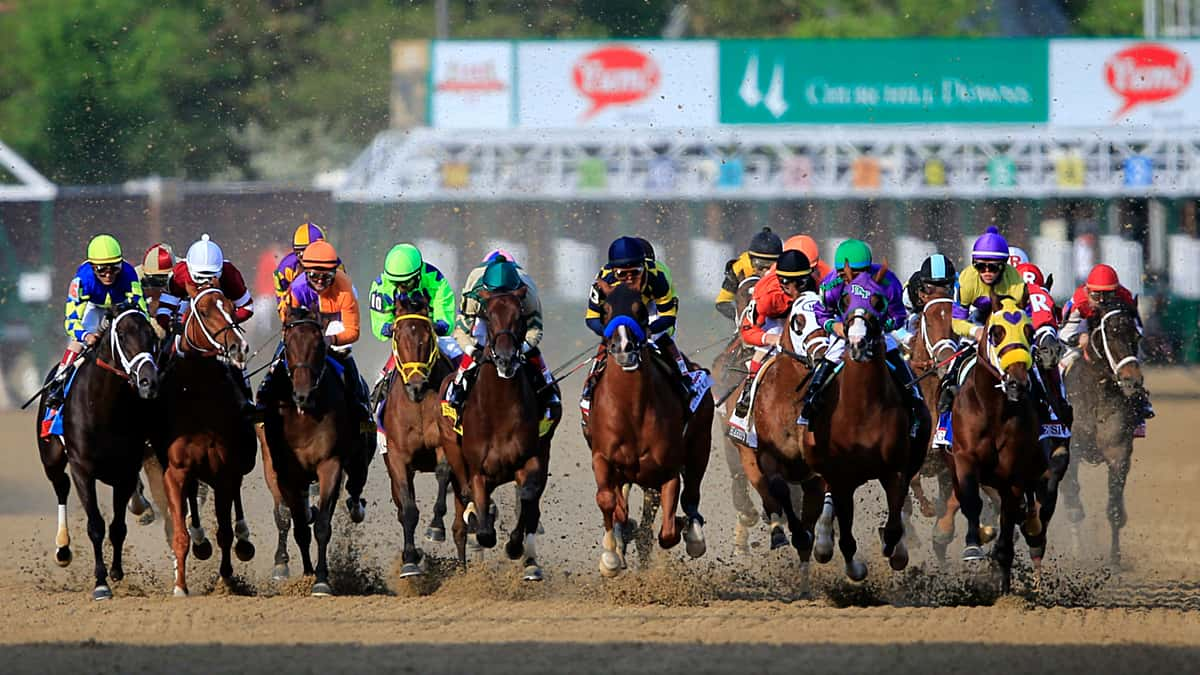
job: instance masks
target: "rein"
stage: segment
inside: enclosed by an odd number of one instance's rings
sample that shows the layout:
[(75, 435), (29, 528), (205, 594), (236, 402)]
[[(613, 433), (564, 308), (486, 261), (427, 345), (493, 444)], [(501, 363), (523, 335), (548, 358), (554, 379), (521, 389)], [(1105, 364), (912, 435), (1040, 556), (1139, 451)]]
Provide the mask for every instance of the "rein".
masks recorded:
[(946, 303), (953, 304), (953, 300), (949, 298), (934, 298), (927, 301), (922, 309), (920, 317), (921, 335), (923, 344), (926, 349), (928, 360), (912, 362), (914, 366), (925, 368), (936, 359), (936, 355), (945, 348), (954, 351), (958, 341), (952, 338), (942, 338), (935, 343), (931, 341), (928, 332), (927, 312), (935, 305)]
[[(218, 340), (221, 335), (230, 330), (237, 332), (240, 339), (242, 332), (241, 328), (235, 324), (232, 317), (218, 304), (218, 310), (227, 321), (226, 325), (214, 332), (210, 331), (202, 319), (198, 318), (197, 306), (199, 299), (210, 293), (223, 293), (219, 288), (211, 287), (201, 291), (193, 298), (187, 320), (184, 327), (183, 336), (189, 349), (204, 355), (210, 355), (221, 354), (221, 358), (229, 359), (229, 349), (221, 346)], [(209, 346), (203, 347), (192, 340), (188, 328), (193, 322), (198, 326)]]
[(397, 369), (404, 384), (408, 384), (409, 380), (417, 375), (428, 378), (439, 356), (439, 352), (435, 335), (432, 330), (433, 324), (432, 320), (428, 315), (411, 313), (395, 316), (394, 324), (407, 320), (419, 320), (428, 323), (431, 329), (429, 342), (430, 348), (430, 355), (424, 362), (402, 361), (397, 348), (397, 334), (394, 330), (391, 342), (392, 353), (395, 360)]
[(1097, 341), (1091, 339), (1090, 343), (1097, 356), (1103, 356), (1110, 369), (1113, 376), (1118, 378), (1120, 369), (1130, 363), (1141, 363), (1135, 353), (1118, 361), (1112, 356), (1109, 344), (1108, 332), (1104, 329), (1109, 318), (1123, 313), (1127, 310), (1118, 308), (1105, 313), (1101, 319), (1100, 324), (1092, 333), (1098, 332), (1101, 338), (1100, 343), (1104, 349), (1102, 354), (1095, 346)]
[[(310, 363), (288, 363), (288, 374), (290, 380), (292, 372), (302, 368), (306, 368), (315, 373), (315, 379), (314, 386), (319, 383), (325, 372), (325, 359), (320, 359), (318, 364)], [(317, 320), (310, 317), (287, 322), (281, 331), (286, 343), (286, 334), (287, 330), (300, 325), (313, 325), (317, 327), (319, 332), (323, 329), (322, 324)]]

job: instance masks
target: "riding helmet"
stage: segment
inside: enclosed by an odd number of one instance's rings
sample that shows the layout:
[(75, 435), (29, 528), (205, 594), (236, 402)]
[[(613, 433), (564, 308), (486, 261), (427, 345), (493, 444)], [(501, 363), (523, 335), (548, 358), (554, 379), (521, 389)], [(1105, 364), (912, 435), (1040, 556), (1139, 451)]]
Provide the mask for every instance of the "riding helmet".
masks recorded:
[(311, 222), (306, 222), (296, 228), (293, 237), (293, 250), (298, 253), (304, 251), (307, 246), (313, 242), (325, 239), (325, 233), (321, 227)]
[(411, 243), (401, 243), (393, 247), (386, 256), (383, 275), (385, 279), (394, 283), (404, 283), (413, 280), (421, 271), (423, 267), (423, 261), (419, 249)]
[(318, 240), (308, 245), (302, 255), (302, 264), (307, 269), (331, 271), (336, 269), (339, 263), (339, 257), (334, 247), (326, 241)]
[(1009, 247), (1007, 242), (996, 227), (990, 225), (982, 236), (977, 238), (972, 248), (972, 261), (983, 260), (996, 260), (1008, 262), (1009, 254)]
[(1029, 256), (1022, 248), (1014, 246), (1008, 246), (1009, 258), (1009, 264), (1015, 268), (1016, 267), (1021, 264), (1029, 263)]
[(782, 252), (777, 261), (776, 266), (776, 274), (783, 280), (788, 280), (810, 275), (812, 271), (810, 262), (807, 256), (803, 253), (797, 250), (791, 250), (789, 249)]
[(141, 272), (143, 275), (158, 276), (171, 274), (175, 265), (175, 257), (172, 249), (167, 243), (158, 243), (148, 248), (144, 255)]
[(636, 238), (623, 236), (613, 241), (608, 250), (608, 266), (614, 268), (624, 268), (644, 265), (646, 256), (644, 248)]
[(1097, 264), (1089, 273), (1086, 280), (1087, 289), (1091, 291), (1112, 291), (1117, 289), (1120, 285), (1118, 274), (1114, 268), (1106, 264)]
[(1032, 263), (1027, 262), (1016, 265), (1016, 269), (1021, 275), (1024, 282), (1028, 284), (1032, 284), (1041, 287), (1045, 287), (1045, 280), (1043, 274), (1040, 269)]
[(645, 256), (645, 260), (649, 262), (654, 262), (656, 259), (655, 251), (652, 245), (647, 239), (640, 237), (636, 238), (643, 248)]
[(804, 253), (808, 260), (812, 263), (820, 259), (818, 244), (814, 238), (808, 235), (794, 235), (784, 242), (784, 250), (796, 250)]
[(954, 281), (957, 276), (954, 265), (950, 259), (941, 254), (935, 254), (926, 258), (922, 263), (920, 269), (921, 276), (926, 282), (943, 285)]
[(769, 227), (764, 227), (762, 230), (754, 235), (751, 240), (748, 251), (751, 256), (756, 257), (770, 259), (776, 259), (783, 251), (783, 243), (779, 236), (774, 233)]
[(186, 258), (187, 271), (193, 282), (200, 283), (220, 277), (224, 261), (223, 252), (219, 245), (211, 240), (209, 234), (203, 234), (200, 240), (196, 242), (189, 248)]
[(484, 289), (490, 292), (509, 292), (514, 291), (524, 285), (517, 267), (513, 262), (502, 260), (496, 260), (488, 264), (481, 279), (481, 284)]
[(119, 242), (111, 234), (101, 234), (94, 237), (88, 244), (87, 253), (88, 262), (99, 265), (116, 263), (123, 260), (123, 254)]
[(868, 268), (872, 263), (872, 254), (868, 245), (863, 241), (856, 239), (848, 239), (840, 243), (835, 252), (834, 265), (836, 269), (841, 270), (848, 264), (851, 270), (860, 270)]

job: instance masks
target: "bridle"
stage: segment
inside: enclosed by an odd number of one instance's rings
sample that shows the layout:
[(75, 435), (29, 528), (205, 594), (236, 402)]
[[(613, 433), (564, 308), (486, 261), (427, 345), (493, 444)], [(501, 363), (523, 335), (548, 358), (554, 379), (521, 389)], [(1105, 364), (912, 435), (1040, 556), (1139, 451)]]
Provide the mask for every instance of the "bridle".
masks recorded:
[(420, 375), (428, 380), (439, 354), (436, 337), (433, 328), (433, 320), (426, 314), (410, 313), (396, 316), (394, 320), (394, 325), (398, 325), (401, 321), (412, 320), (418, 320), (426, 323), (430, 326), (429, 356), (424, 362), (412, 361), (402, 361), (399, 355), (397, 339), (400, 333), (393, 329), (392, 341), (392, 351), (402, 382), (407, 385), (413, 377)]
[[(320, 382), (325, 372), (324, 343), (322, 339), (319, 359), (317, 363), (302, 362), (298, 363), (287, 362), (289, 379), (294, 372), (302, 368), (310, 370), (313, 374), (313, 385), (314, 389)], [(285, 343), (287, 331), (300, 325), (311, 325), (316, 326), (319, 335), (323, 329), (321, 322), (314, 318), (306, 317), (288, 321), (283, 328)]]
[(142, 367), (148, 364), (158, 372), (153, 355), (147, 351), (139, 352), (131, 358), (127, 356), (120, 340), (119, 325), (122, 320), (134, 314), (141, 314), (141, 310), (136, 308), (126, 310), (118, 314), (110, 323), (109, 336), (111, 359), (114, 363), (119, 363), (122, 370), (96, 358), (95, 363), (101, 368), (123, 378), (131, 384), (136, 386), (134, 379), (135, 374), (140, 371)]
[[(218, 310), (228, 323), (214, 332), (209, 330), (204, 321), (198, 317), (198, 303), (201, 298), (209, 294), (224, 294), (219, 288), (211, 287), (201, 291), (192, 299), (191, 308), (184, 326), (183, 336), (190, 350), (205, 354), (221, 354), (218, 358), (228, 361), (232, 361), (230, 354), (231, 348), (220, 344), (218, 340), (227, 331), (231, 330), (235, 332), (240, 342), (245, 343), (243, 329), (235, 323), (233, 318), (218, 301), (216, 305)], [(199, 327), (200, 331), (208, 345), (206, 348), (192, 340), (188, 328), (193, 322)]]
[[(518, 335), (514, 330), (510, 329), (495, 331), (489, 318), (487, 304), (492, 299), (503, 296), (512, 295), (511, 291), (504, 293), (494, 293), (490, 296), (489, 301), (483, 303), (479, 316), (485, 323), (487, 334), (487, 344), (484, 349), (483, 356), (483, 361), (492, 363), (497, 366), (497, 374), (503, 379), (512, 379), (520, 370), (525, 358), (523, 351), (520, 347), (523, 341), (523, 337)], [(509, 336), (516, 347), (515, 366), (510, 373), (506, 374), (498, 365), (501, 359), (496, 351), (496, 345), (499, 337)]]
[(953, 305), (953, 299), (946, 297), (938, 297), (926, 301), (921, 311), (920, 332), (923, 344), (932, 363), (942, 360), (937, 357), (943, 350), (956, 351), (958, 344), (957, 340), (951, 337), (943, 338), (935, 342), (931, 341), (928, 329), (928, 313), (931, 307), (941, 304), (948, 304)]
[[(1103, 357), (1114, 377), (1119, 377), (1119, 371), (1130, 363), (1140, 364), (1140, 360), (1135, 353), (1125, 357), (1118, 361), (1113, 357), (1109, 343), (1108, 333), (1105, 329), (1109, 319), (1129, 312), (1123, 307), (1107, 311), (1102, 317), (1098, 326), (1090, 332), (1094, 335), (1099, 332), (1100, 341), (1093, 339), (1089, 340), (1089, 344), (1094, 353), (1099, 357)], [(1098, 342), (1101, 347), (1096, 347)]]

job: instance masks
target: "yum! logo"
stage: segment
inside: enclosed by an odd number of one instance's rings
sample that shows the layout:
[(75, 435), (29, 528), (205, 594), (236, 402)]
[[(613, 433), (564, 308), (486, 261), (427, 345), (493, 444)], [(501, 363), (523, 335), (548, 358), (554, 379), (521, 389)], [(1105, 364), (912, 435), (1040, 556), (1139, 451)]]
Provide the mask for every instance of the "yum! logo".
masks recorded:
[(660, 84), (661, 72), (656, 62), (647, 54), (627, 46), (608, 46), (591, 51), (580, 58), (575, 64), (573, 70), (573, 83), (580, 94), (591, 101), (591, 106), (582, 116), (582, 121), (591, 118), (607, 106), (629, 104), (647, 98)]
[(1167, 46), (1158, 44), (1138, 44), (1118, 52), (1108, 59), (1105, 65), (1105, 77), (1110, 88), (1123, 99), (1123, 106), (1115, 113), (1114, 118), (1119, 118), (1135, 106), (1144, 103), (1162, 102), (1178, 96), (1189, 86), (1192, 75), (1192, 68), (1185, 55)]

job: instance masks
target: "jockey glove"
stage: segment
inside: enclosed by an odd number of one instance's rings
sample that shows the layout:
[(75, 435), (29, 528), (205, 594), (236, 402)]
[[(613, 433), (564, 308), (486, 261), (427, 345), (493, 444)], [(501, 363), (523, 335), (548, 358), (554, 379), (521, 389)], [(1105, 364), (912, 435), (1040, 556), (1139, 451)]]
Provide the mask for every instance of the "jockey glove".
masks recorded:
[(435, 332), (439, 337), (443, 337), (449, 334), (450, 328), (448, 324), (443, 320), (438, 319), (434, 324), (434, 328)]
[(393, 331), (393, 326), (390, 322), (388, 323), (384, 323), (380, 330), (381, 335), (388, 338), (392, 337)]

